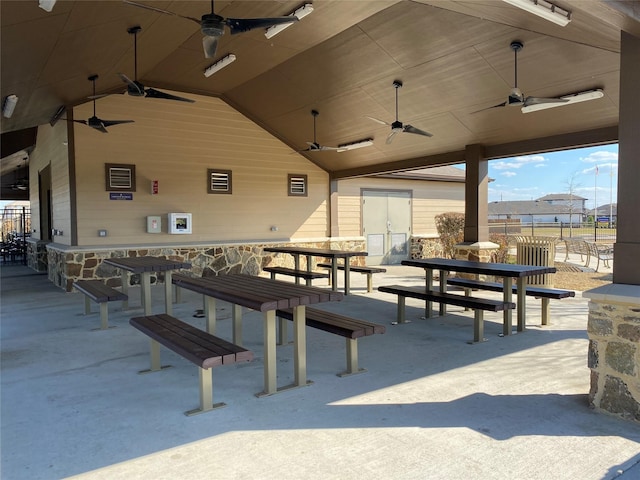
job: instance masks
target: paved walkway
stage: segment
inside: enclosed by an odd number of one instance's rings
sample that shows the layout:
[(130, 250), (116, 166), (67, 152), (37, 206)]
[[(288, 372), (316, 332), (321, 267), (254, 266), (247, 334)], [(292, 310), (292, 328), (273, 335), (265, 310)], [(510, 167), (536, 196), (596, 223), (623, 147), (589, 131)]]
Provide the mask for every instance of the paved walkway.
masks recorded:
[[(344, 339), (308, 329), (308, 374), (314, 385), (265, 398), (255, 398), (263, 383), (261, 316), (247, 311), (244, 324), (245, 345), (256, 353), (254, 362), (214, 369), (214, 400), (228, 403), (226, 408), (187, 418), (182, 412), (198, 405), (197, 367), (163, 349), (162, 360), (175, 368), (145, 376), (135, 372), (148, 366), (148, 339), (128, 325), (129, 317), (141, 314), (136, 288), (132, 289), (132, 311), (121, 312), (119, 304), (110, 304), (110, 324), (116, 327), (105, 331), (91, 330), (99, 325), (98, 313), (83, 316), (83, 296), (59, 291), (42, 275), (34, 275), (25, 267), (1, 267), (1, 478), (9, 480), (59, 479), (74, 476), (84, 479), (499, 479), (640, 479), (640, 425), (591, 410), (587, 401), (590, 374), (587, 364), (587, 300), (580, 296), (552, 303), (552, 326), (541, 328), (539, 301), (528, 299), (528, 331), (501, 338), (501, 315), (486, 313), (485, 343), (472, 345), (472, 313), (449, 307), (448, 317), (423, 320), (421, 303), (408, 300), (409, 325), (391, 326), (397, 312), (393, 297), (377, 292), (366, 294), (365, 276), (354, 275), (354, 295), (324, 307), (387, 325), (387, 333), (359, 340), (360, 364), (369, 372), (339, 379), (335, 374), (344, 368)], [(422, 270), (407, 267), (390, 267), (387, 274), (375, 276), (374, 285), (423, 282)], [(204, 328), (204, 320), (192, 317), (202, 299), (186, 291), (181, 304), (175, 306), (174, 314)], [(290, 382), (292, 374), (292, 346), (278, 347), (279, 385)], [(219, 304), (219, 336), (230, 336), (229, 305)], [(163, 308), (163, 288), (153, 286), (154, 309)]]

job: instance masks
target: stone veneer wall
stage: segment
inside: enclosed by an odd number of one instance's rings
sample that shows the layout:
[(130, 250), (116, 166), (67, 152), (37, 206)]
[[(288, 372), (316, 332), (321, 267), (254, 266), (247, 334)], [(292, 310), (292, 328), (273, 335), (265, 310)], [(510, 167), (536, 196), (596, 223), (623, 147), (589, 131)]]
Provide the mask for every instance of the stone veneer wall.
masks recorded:
[(445, 254), (441, 243), (439, 237), (427, 236), (412, 236), (410, 239), (410, 258), (415, 259), (441, 257)]
[(640, 421), (640, 286), (612, 284), (582, 293), (584, 297), (590, 298), (587, 328), (589, 339), (588, 366), (591, 370), (591, 386), (589, 394), (589, 402), (596, 409), (630, 420)]
[[(109, 286), (120, 286), (121, 278), (116, 268), (102, 263), (102, 259), (118, 257), (158, 256), (164, 258), (190, 262), (193, 267), (184, 274), (202, 277), (239, 273), (259, 275), (263, 267), (271, 265), (284, 266), (293, 266), (293, 255), (263, 252), (263, 248), (269, 246), (287, 246), (292, 245), (319, 248), (330, 248), (354, 251), (361, 251), (365, 249), (364, 239), (333, 239), (298, 242), (222, 245), (208, 246), (168, 246), (144, 248), (140, 247), (106, 249), (102, 248), (93, 250), (84, 248), (58, 246), (51, 244), (47, 245), (48, 277), (51, 282), (67, 291), (71, 291), (74, 281), (81, 279), (103, 279)], [(160, 273), (150, 279), (152, 283), (164, 282), (164, 275)], [(130, 284), (139, 284), (140, 280), (139, 275), (130, 275)], [(365, 257), (355, 257), (359, 264), (365, 265)], [(307, 268), (303, 257), (302, 267)]]
[(48, 264), (46, 247), (49, 242), (41, 241), (35, 241), (27, 241), (27, 265), (34, 270), (38, 272), (46, 272)]

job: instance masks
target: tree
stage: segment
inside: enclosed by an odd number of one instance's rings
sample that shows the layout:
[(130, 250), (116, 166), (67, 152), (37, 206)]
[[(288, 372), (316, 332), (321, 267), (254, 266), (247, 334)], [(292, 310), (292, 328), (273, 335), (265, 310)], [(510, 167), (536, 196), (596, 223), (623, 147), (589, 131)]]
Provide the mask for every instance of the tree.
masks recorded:
[(435, 216), (435, 220), (436, 228), (438, 232), (445, 256), (452, 259), (454, 255), (454, 246), (462, 242), (464, 238), (464, 233), (465, 217), (463, 213), (455, 212), (446, 212)]
[[(566, 182), (567, 188), (569, 195), (569, 202), (568, 206), (569, 214), (569, 236), (572, 237), (573, 214), (576, 213), (577, 207), (581, 202), (576, 203), (573, 198), (576, 193), (576, 189), (582, 185), (576, 181), (579, 174), (579, 171), (574, 171), (569, 177)], [(583, 213), (580, 208), (580, 222), (582, 222), (582, 215)]]

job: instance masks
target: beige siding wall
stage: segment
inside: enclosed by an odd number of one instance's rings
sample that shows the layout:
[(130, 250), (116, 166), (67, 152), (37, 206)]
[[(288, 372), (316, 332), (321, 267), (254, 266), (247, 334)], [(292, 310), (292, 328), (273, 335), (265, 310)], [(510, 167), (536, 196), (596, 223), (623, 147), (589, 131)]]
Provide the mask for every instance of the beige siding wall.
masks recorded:
[(71, 245), (71, 222), (70, 213), (69, 162), (67, 140), (67, 131), (66, 122), (60, 121), (53, 127), (46, 125), (38, 127), (37, 145), (30, 156), (29, 163), (30, 199), (32, 222), (32, 239), (41, 239), (47, 236), (40, 231), (40, 216), (47, 213), (40, 210), (38, 176), (40, 172), (50, 164), (52, 173), (51, 184), (51, 192), (53, 208), (52, 215), (52, 228), (63, 231), (63, 236), (54, 236), (53, 241), (64, 245)]
[[(191, 104), (154, 99), (134, 98), (124, 95), (113, 95), (97, 101), (97, 115), (104, 119), (134, 119), (135, 123), (110, 127), (107, 135), (80, 124), (75, 125), (76, 183), (79, 245), (150, 244), (258, 240), (275, 241), (292, 238), (311, 238), (327, 236), (328, 175), (219, 99), (193, 96), (197, 103)], [(105, 187), (105, 163), (135, 164), (137, 189), (132, 200), (110, 200)], [(225, 195), (207, 193), (207, 168), (231, 170), (233, 194)], [(193, 231), (192, 235), (172, 235), (167, 233), (167, 213), (192, 213)], [(287, 195), (287, 177), (290, 173), (308, 175), (309, 193), (308, 197), (291, 197)], [(162, 234), (146, 234), (146, 218), (150, 215), (162, 216)], [(92, 103), (74, 108), (74, 119), (87, 119), (93, 114)], [(151, 180), (159, 181), (159, 195), (151, 195)], [(98, 229), (107, 229), (108, 237), (100, 238), (97, 234)]]
[(341, 236), (354, 236), (361, 235), (361, 189), (398, 190), (411, 190), (413, 199), (412, 214), (412, 235), (432, 235), (437, 234), (434, 219), (436, 215), (446, 212), (464, 212), (464, 183), (417, 180), (375, 178), (359, 178), (357, 179), (342, 180), (338, 182), (339, 202), (339, 230)]

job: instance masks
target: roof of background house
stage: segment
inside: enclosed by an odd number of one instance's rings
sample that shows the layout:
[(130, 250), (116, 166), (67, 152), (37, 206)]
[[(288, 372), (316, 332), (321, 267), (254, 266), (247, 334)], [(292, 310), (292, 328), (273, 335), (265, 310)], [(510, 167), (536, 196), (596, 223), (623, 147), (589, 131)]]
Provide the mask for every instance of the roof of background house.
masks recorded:
[(543, 201), (566, 200), (572, 201), (573, 200), (588, 200), (585, 198), (575, 194), (562, 193), (560, 194), (549, 194), (539, 198), (537, 200)]
[(581, 213), (580, 209), (566, 205), (551, 204), (547, 202), (536, 200), (529, 201), (514, 201), (492, 202), (488, 204), (488, 215), (544, 215), (571, 214), (569, 213), (577, 214)]
[[(617, 203), (612, 203), (614, 204), (606, 204), (598, 206), (597, 209), (599, 215), (608, 215), (611, 211), (612, 215), (617, 216)], [(586, 212), (589, 216), (595, 214), (595, 209), (591, 209)]]

